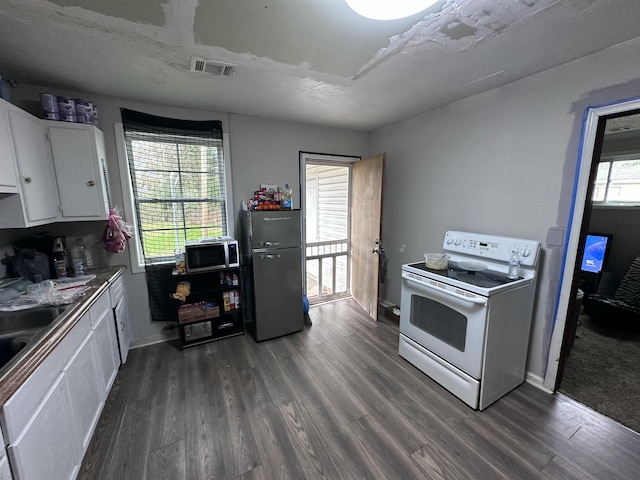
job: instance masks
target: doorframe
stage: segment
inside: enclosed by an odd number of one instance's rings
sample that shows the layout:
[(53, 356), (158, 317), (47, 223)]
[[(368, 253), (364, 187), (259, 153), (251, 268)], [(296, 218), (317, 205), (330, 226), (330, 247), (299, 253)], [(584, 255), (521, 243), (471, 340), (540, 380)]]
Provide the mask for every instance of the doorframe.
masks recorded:
[(559, 371), (562, 347), (569, 311), (574, 273), (579, 247), (580, 234), (585, 211), (590, 174), (596, 145), (598, 124), (601, 118), (640, 109), (640, 99), (631, 99), (596, 107), (588, 107), (585, 112), (582, 131), (582, 139), (579, 149), (579, 157), (574, 182), (573, 195), (568, 227), (569, 233), (565, 240), (565, 246), (561, 276), (562, 280), (560, 284), (556, 301), (555, 318), (548, 355), (547, 366), (543, 383), (543, 388), (551, 392), (555, 392)]
[[(301, 227), (302, 235), (302, 254), (303, 288), (306, 295), (306, 283), (307, 279), (306, 264), (306, 206), (305, 201), (306, 195), (306, 165), (307, 161), (317, 160), (329, 164), (333, 163), (342, 165), (347, 164), (352, 164), (362, 159), (360, 156), (335, 154), (330, 154), (307, 151), (299, 151), (299, 174), (300, 196), (300, 206), (302, 223)], [(348, 238), (350, 241), (351, 216), (352, 177), (350, 173), (349, 178), (349, 187)], [(350, 270), (351, 265), (347, 266)], [(350, 282), (351, 275), (348, 277)]]

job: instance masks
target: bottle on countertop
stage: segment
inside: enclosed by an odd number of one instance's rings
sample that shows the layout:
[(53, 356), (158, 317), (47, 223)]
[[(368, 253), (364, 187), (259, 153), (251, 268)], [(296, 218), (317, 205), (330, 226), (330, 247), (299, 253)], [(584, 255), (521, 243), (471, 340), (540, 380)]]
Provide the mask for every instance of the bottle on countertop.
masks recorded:
[(511, 255), (509, 261), (508, 272), (507, 276), (511, 279), (515, 279), (519, 278), (520, 270), (520, 256), (518, 251), (515, 247), (511, 251)]
[(63, 278), (67, 277), (67, 262), (66, 253), (64, 247), (63, 241), (61, 237), (56, 237), (54, 240), (54, 245), (52, 250), (53, 256), (53, 260), (55, 268), (55, 272), (56, 278)]
[(85, 266), (85, 271), (91, 271), (94, 267), (94, 263), (91, 243), (89, 246), (85, 246), (85, 245), (82, 239), (79, 239), (82, 245), (83, 250), (84, 254)]
[(74, 245), (71, 249), (71, 263), (73, 271), (75, 276), (80, 276), (84, 275), (86, 266), (86, 260), (84, 243), (81, 238), (77, 238)]

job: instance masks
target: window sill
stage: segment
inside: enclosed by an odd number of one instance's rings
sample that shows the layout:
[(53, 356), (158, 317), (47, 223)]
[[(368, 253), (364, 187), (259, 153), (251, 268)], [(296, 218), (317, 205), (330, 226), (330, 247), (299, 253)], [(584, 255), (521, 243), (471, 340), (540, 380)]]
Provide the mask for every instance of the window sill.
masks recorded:
[(597, 204), (596, 203), (592, 204), (592, 209), (615, 210), (640, 210), (640, 204)]

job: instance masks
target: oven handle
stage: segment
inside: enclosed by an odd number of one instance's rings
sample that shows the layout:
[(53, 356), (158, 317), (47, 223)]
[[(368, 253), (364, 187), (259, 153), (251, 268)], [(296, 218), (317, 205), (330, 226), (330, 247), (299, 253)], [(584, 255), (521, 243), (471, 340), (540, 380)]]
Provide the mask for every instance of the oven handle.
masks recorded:
[(478, 304), (483, 306), (487, 306), (487, 299), (483, 297), (467, 297), (446, 289), (442, 289), (420, 281), (415, 278), (409, 274), (402, 272), (402, 277), (408, 281), (427, 288), (452, 296), (471, 303)]

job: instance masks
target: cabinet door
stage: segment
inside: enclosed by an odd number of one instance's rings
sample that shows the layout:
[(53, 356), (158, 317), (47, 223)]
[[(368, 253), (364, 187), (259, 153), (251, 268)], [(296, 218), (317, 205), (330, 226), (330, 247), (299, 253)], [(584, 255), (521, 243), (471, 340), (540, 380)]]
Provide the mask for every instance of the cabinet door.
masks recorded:
[(103, 395), (102, 386), (97, 367), (97, 357), (94, 332), (90, 332), (81, 346), (64, 369), (65, 376), (70, 395), (69, 404), (78, 450), (82, 458), (88, 445), (102, 409)]
[(0, 193), (14, 193), (18, 191), (17, 186), (16, 163), (15, 156), (9, 123), (8, 111), (2, 102), (0, 102)]
[(13, 480), (12, 474), (6, 453), (5, 444), (4, 438), (0, 430), (0, 480)]
[(120, 362), (117, 339), (115, 328), (115, 324), (111, 307), (109, 304), (107, 309), (103, 311), (94, 328), (95, 339), (96, 343), (96, 351), (98, 359), (98, 366), (102, 383), (103, 392), (102, 399), (105, 400), (117, 375)]
[(103, 133), (94, 126), (78, 124), (66, 125), (57, 122), (56, 127), (47, 122), (60, 199), (63, 220), (95, 220), (108, 219), (108, 207), (105, 176), (103, 170), (105, 155)]
[(46, 395), (29, 423), (16, 442), (8, 447), (8, 453), (15, 480), (46, 479), (59, 479), (63, 480), (75, 478), (79, 464), (76, 453), (72, 447), (73, 443), (73, 433), (68, 404), (69, 396), (64, 379), (64, 374), (60, 373)]
[(12, 109), (9, 114), (12, 135), (20, 178), (21, 190), (26, 212), (27, 226), (52, 222), (56, 220), (58, 213), (59, 201), (51, 153), (45, 129), (40, 120), (24, 112), (19, 112)]
[(0, 461), (0, 480), (13, 480), (13, 479), (9, 463), (7, 458), (6, 456), (1, 458)]
[(120, 354), (122, 364), (125, 364), (126, 362), (131, 341), (131, 336), (129, 328), (129, 323), (126, 302), (126, 297), (124, 295), (115, 308), (115, 316)]

